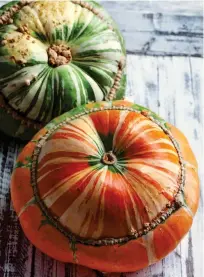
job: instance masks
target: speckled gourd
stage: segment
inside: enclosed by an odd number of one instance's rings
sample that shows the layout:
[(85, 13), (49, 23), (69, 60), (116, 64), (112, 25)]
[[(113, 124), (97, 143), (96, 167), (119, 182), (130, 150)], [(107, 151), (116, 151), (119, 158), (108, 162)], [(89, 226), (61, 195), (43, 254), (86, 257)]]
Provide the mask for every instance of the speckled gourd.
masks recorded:
[(13, 203), (25, 233), (32, 243), (48, 255), (60, 261), (76, 263), (107, 272), (124, 272), (135, 271), (156, 262), (164, 257), (174, 249), (189, 230), (198, 207), (199, 195), (199, 183), (196, 159), (185, 136), (176, 128), (145, 108), (132, 103), (120, 101), (93, 103), (77, 108), (55, 119), (39, 132), (26, 146), (18, 158), (12, 177), (11, 193)]
[(13, 1), (3, 6), (0, 10), (0, 130), (12, 136), (29, 139), (45, 124), (55, 117), (77, 106), (93, 101), (99, 101), (107, 99), (122, 99), (124, 93), (126, 81), (125, 66), (125, 53), (124, 40), (112, 19), (100, 5), (93, 1), (66, 0), (68, 1)]

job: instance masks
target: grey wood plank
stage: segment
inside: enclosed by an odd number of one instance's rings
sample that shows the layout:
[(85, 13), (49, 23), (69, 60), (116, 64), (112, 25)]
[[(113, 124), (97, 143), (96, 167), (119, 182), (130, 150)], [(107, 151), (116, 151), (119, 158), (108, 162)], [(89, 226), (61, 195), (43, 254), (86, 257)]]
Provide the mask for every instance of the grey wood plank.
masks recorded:
[(13, 168), (16, 157), (21, 145), (11, 140), (8, 142), (4, 142), (3, 143), (1, 139), (0, 154), (0, 276), (5, 277), (17, 277), (15, 276), (24, 277), (25, 273), (30, 271), (31, 263), (30, 252), (31, 248), (30, 244), (23, 234), (19, 225), (18, 219), (13, 209), (11, 204), (9, 186), (11, 173)]
[(202, 15), (202, 8), (203, 4), (201, 0), (193, 0), (195, 1), (187, 0), (122, 0), (118, 1), (112, 0), (99, 0), (98, 2), (104, 4), (106, 8), (116, 8), (116, 10), (118, 5), (119, 5), (125, 9), (130, 10), (134, 9), (138, 11), (151, 11), (155, 13), (160, 12), (158, 13), (164, 12), (170, 14), (177, 14), (177, 13), (181, 15), (189, 14), (193, 15), (197, 14), (198, 15)]
[[(179, 92), (175, 89), (179, 89), (179, 83), (175, 81), (175, 75), (178, 75), (180, 71), (182, 75), (185, 71), (187, 71), (189, 75), (190, 71), (188, 68), (184, 70), (179, 65), (185, 63), (186, 59), (188, 63), (188, 58), (168, 58), (158, 57), (158, 75), (159, 91), (158, 96), (160, 104), (159, 107), (159, 114), (171, 123), (176, 125), (176, 121), (177, 115), (175, 112), (175, 94)], [(162, 263), (163, 267), (164, 275), (166, 277), (183, 276), (187, 276), (182, 272), (181, 261), (181, 244), (176, 249), (176, 250), (164, 259)], [(181, 82), (184, 83), (183, 75), (181, 78)], [(175, 69), (174, 64), (178, 65), (176, 70)], [(183, 93), (183, 91), (180, 92)]]
[[(101, 273), (90, 269), (83, 266), (68, 264), (66, 264), (65, 267), (65, 277), (102, 277), (99, 275), (103, 275)], [(114, 276), (117, 277), (121, 277), (119, 276)]]
[(42, 276), (42, 271), (43, 273), (43, 277), (54, 277), (52, 276), (56, 275), (56, 265), (55, 261), (51, 258), (44, 254), (40, 251), (37, 249), (35, 249), (35, 257), (33, 263), (34, 265), (33, 276), (31, 274), (31, 277), (40, 277)]
[[(204, 124), (203, 101), (203, 78), (199, 78), (200, 72), (202, 75), (203, 66), (198, 60), (194, 59), (189, 59), (189, 66), (191, 73), (191, 77), (189, 81), (189, 87), (191, 87), (191, 99), (185, 101), (186, 109), (189, 110), (191, 105), (192, 112), (188, 113), (185, 118), (188, 122), (190, 127), (191, 126), (195, 128), (188, 128), (189, 137), (192, 142), (192, 148), (193, 148), (197, 158), (199, 166), (199, 170), (201, 189), (201, 193), (200, 204), (197, 216), (196, 217), (198, 221), (197, 224), (193, 225), (190, 236), (188, 238), (188, 253), (185, 264), (186, 268), (187, 276), (191, 277), (193, 272), (195, 276), (204, 276), (204, 270), (203, 266), (204, 256), (204, 242), (203, 236), (199, 239), (199, 234), (204, 234), (204, 223), (202, 219), (204, 212), (204, 202), (203, 204), (204, 189), (203, 185), (204, 183), (203, 172), (204, 152), (203, 131)], [(191, 102), (194, 101), (193, 109)], [(191, 260), (193, 260), (193, 264), (191, 265)], [(201, 125), (201, 128), (197, 127)], [(188, 95), (185, 97), (189, 97)], [(188, 105), (188, 101), (190, 102)]]
[(203, 35), (203, 16), (202, 12), (203, 8), (202, 1), (182, 1), (178, 3), (178, 1), (100, 1), (109, 12), (118, 24), (125, 38), (126, 42), (127, 52), (130, 54), (162, 55), (177, 56), (189, 55), (194, 56), (202, 56), (203, 52), (203, 43), (202, 39)]

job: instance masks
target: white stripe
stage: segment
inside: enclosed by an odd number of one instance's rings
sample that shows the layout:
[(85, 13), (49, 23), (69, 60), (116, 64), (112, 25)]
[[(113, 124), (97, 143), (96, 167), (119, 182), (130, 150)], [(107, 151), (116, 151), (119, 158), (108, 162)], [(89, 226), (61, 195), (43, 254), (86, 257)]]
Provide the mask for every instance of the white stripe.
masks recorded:
[(120, 114), (119, 121), (116, 129), (114, 134), (113, 141), (113, 147), (117, 152), (118, 146), (118, 134), (121, 129), (121, 128), (123, 125), (126, 118), (129, 113), (128, 111), (121, 111)]
[[(55, 184), (55, 186), (50, 189), (42, 198), (44, 201), (45, 205), (49, 208), (65, 193), (74, 185), (81, 179), (85, 178), (85, 177), (91, 173), (92, 169), (91, 168), (87, 168), (83, 170), (65, 178), (66, 179), (60, 180), (60, 182)], [(39, 183), (39, 180), (38, 181)]]
[(174, 147), (172, 143), (169, 139), (163, 138), (161, 138), (156, 140), (148, 142), (147, 141), (147, 145), (160, 144), (161, 143), (162, 144), (166, 144), (171, 146)]
[[(115, 40), (110, 40), (105, 43), (105, 44), (103, 43), (95, 45), (90, 45), (86, 46), (87, 42), (84, 42), (86, 43), (80, 45), (80, 53), (86, 52), (89, 51), (95, 51), (106, 50), (103, 52), (101, 52), (102, 57), (103, 55), (103, 53), (107, 51), (108, 53), (109, 51), (107, 50), (111, 50), (111, 52), (115, 52), (113, 51), (118, 50), (121, 56), (121, 48), (119, 42)], [(105, 50), (104, 48), (105, 46)]]
[(143, 241), (146, 248), (148, 257), (148, 261), (149, 265), (153, 264), (153, 263), (157, 262), (158, 259), (156, 257), (153, 238), (154, 231), (151, 231), (149, 232), (145, 235), (143, 237)]
[[(126, 148), (130, 147), (132, 144), (136, 143), (136, 140), (144, 135), (145, 135), (150, 132), (154, 131), (155, 132), (161, 132), (161, 130), (160, 130), (155, 126), (151, 127), (153, 126), (149, 126), (149, 128), (140, 132), (139, 133), (140, 126), (138, 126), (137, 134), (136, 135), (132, 137), (133, 138), (129, 140), (126, 145)], [(140, 124), (137, 125), (143, 125), (144, 127), (147, 123), (145, 119), (145, 124), (144, 122)], [(136, 130), (133, 131), (136, 132)]]
[(96, 82), (87, 74), (83, 71), (81, 71), (81, 73), (90, 85), (92, 88), (93, 92), (95, 96), (95, 101), (102, 101), (104, 97), (102, 90), (100, 88)]
[[(82, 235), (83, 233), (85, 236), (85, 232), (87, 232), (90, 222), (90, 221), (86, 222), (86, 226), (81, 226), (88, 212), (92, 211), (93, 216), (96, 211), (94, 208), (98, 207), (98, 201), (100, 201), (99, 197), (95, 198), (94, 201), (90, 201), (86, 204), (86, 198), (88, 195), (98, 175), (102, 173), (102, 175), (97, 184), (95, 191), (97, 191), (97, 197), (99, 194), (100, 190), (102, 190), (102, 184), (104, 180), (104, 168), (102, 168), (102, 169), (95, 172), (89, 183), (81, 194), (63, 214), (60, 218), (60, 222), (64, 225), (68, 227), (73, 233)], [(83, 232), (82, 231), (82, 227), (84, 227), (85, 228)], [(94, 206), (93, 208), (93, 203), (95, 204)]]
[(94, 60), (93, 62), (94, 58), (86, 57), (80, 58), (76, 57), (75, 61), (78, 61), (76, 62), (89, 67), (90, 66), (92, 66), (98, 68), (101, 70), (105, 71), (106, 74), (111, 78), (108, 74), (109, 73), (110, 75), (114, 73), (117, 73), (118, 69), (117, 63), (115, 62), (111, 63), (111, 61), (104, 61), (104, 63), (102, 63), (103, 59), (98, 60), (98, 57), (95, 62)]
[[(77, 23), (79, 24), (83, 24), (83, 27), (82, 27), (77, 35), (76, 37), (75, 35), (74, 41), (76, 41), (76, 46), (77, 44), (77, 39), (80, 40), (80, 36), (84, 30), (88, 27), (92, 20), (94, 16), (95, 15), (91, 12), (90, 12), (86, 9), (81, 9), (81, 12)], [(82, 8), (78, 5), (76, 5), (76, 9), (78, 7)]]
[(169, 149), (152, 149), (144, 151), (136, 152), (136, 155), (139, 155), (149, 153), (167, 153), (172, 154), (177, 157), (178, 157), (178, 156), (177, 152)]
[(38, 157), (38, 162), (40, 162), (45, 155), (61, 151), (69, 152), (71, 151), (77, 153), (81, 153), (85, 155), (98, 156), (98, 151), (93, 149), (92, 148), (87, 146), (87, 144), (83, 144), (75, 139), (70, 138), (67, 140), (63, 139), (51, 140), (47, 141), (45, 146), (42, 149), (39, 158)]
[(36, 201), (34, 197), (33, 197), (28, 201), (27, 202), (21, 209), (18, 214), (18, 218), (19, 217), (31, 206), (36, 204)]
[[(172, 162), (165, 160), (156, 160), (149, 158), (142, 159), (138, 158), (134, 158), (136, 159), (130, 159), (132, 160), (128, 161), (128, 165), (135, 164), (141, 164), (145, 162), (145, 164), (148, 164), (150, 166), (157, 166), (168, 170), (172, 172), (173, 173), (177, 174), (180, 168), (179, 164), (176, 164)], [(122, 165), (122, 162), (119, 163)]]
[[(92, 235), (94, 239), (95, 238), (99, 238), (101, 235), (103, 231), (104, 227), (104, 209), (105, 203), (104, 205), (105, 199), (105, 191), (104, 189), (103, 194), (100, 199), (99, 196), (100, 195), (101, 195), (103, 188), (104, 188), (102, 184), (103, 184), (106, 176), (107, 170), (108, 166), (104, 167), (99, 181), (97, 183), (94, 191), (92, 197), (92, 199), (96, 200), (97, 199), (99, 201), (95, 201), (95, 205), (93, 206), (91, 206), (91, 210), (97, 211), (97, 208), (100, 208), (99, 218), (97, 226), (95, 230)], [(82, 225), (82, 229), (80, 233), (81, 236), (85, 236), (87, 233), (89, 224), (88, 223), (83, 227)], [(93, 214), (92, 212), (92, 218), (90, 219), (93, 219)], [(111, 176), (112, 178), (112, 175)], [(111, 184), (111, 181), (110, 182)], [(92, 203), (93, 205), (93, 202)]]
[(78, 82), (79, 76), (77, 80), (76, 75), (78, 76), (78, 75), (72, 66), (72, 69), (71, 67), (67, 67), (67, 69), (69, 73), (75, 87), (75, 89), (77, 100), (77, 105), (81, 105), (82, 104), (81, 101), (81, 92)]
[[(45, 100), (45, 96), (47, 91), (46, 90), (48, 78), (50, 73), (46, 73), (46, 78), (41, 77), (42, 81), (40, 85), (40, 92), (38, 96), (37, 100), (31, 111), (27, 114), (28, 118), (35, 119), (37, 118), (40, 112), (42, 106)], [(22, 106), (26, 105), (27, 104), (26, 100), (30, 97), (28, 96), (33, 96), (34, 99), (35, 94), (36, 96), (37, 90), (33, 88), (29, 91), (29, 92), (25, 98), (22, 102)]]
[[(175, 184), (173, 185), (177, 187), (177, 178), (179, 174), (179, 170), (177, 170), (176, 175), (177, 176), (173, 177), (167, 173), (155, 168), (150, 165), (141, 164), (137, 163), (138, 164), (130, 164), (132, 165), (126, 164), (127, 168), (131, 168), (139, 170), (142, 173), (146, 174), (152, 178), (153, 179), (158, 180), (155, 177), (156, 173), (158, 175), (160, 175), (165, 178), (166, 178), (166, 183), (170, 181), (170, 180)], [(167, 169), (168, 171), (168, 168)]]
[(148, 208), (148, 215), (150, 219), (152, 219), (157, 216), (160, 212), (166, 205), (168, 201), (162, 194), (158, 195), (159, 193), (157, 189), (147, 181), (137, 176), (137, 180), (136, 178), (135, 180), (134, 173), (129, 172), (126, 172), (126, 175), (130, 183), (131, 181), (132, 183), (132, 187), (138, 195), (140, 198), (144, 206)]
[(137, 230), (141, 229), (143, 227), (142, 225), (141, 218), (139, 212), (136, 208), (136, 206), (134, 200), (132, 196), (132, 194), (129, 190), (128, 188), (127, 191), (127, 192), (130, 198), (132, 203), (135, 216), (135, 218), (137, 226)]

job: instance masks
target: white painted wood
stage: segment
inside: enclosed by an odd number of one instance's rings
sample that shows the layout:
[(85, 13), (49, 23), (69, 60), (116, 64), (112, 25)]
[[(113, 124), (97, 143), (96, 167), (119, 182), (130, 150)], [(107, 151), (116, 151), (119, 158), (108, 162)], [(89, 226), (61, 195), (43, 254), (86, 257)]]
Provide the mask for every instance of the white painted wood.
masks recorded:
[[(157, 58), (153, 57), (144, 58), (143, 56), (137, 56), (129, 55), (128, 60), (127, 76), (128, 82), (127, 93), (128, 99), (132, 100), (134, 102), (140, 103), (141, 105), (152, 108), (158, 113), (158, 83), (157, 79), (158, 77)], [(131, 98), (129, 98), (130, 94)]]
[(126, 40), (127, 52), (133, 54), (164, 55), (183, 55), (202, 56), (203, 52), (203, 46), (202, 42), (203, 32), (203, 1), (122, 1), (100, 1), (116, 21)]
[(196, 0), (192, 1), (186, 0), (122, 0), (118, 1), (112, 0), (101, 0), (97, 1), (99, 2), (106, 6), (106, 8), (117, 8), (118, 5), (123, 8), (127, 10), (132, 10), (134, 7), (134, 10), (142, 12), (143, 11), (156, 13), (159, 12), (164, 12), (168, 14), (193, 15), (197, 14), (198, 15), (202, 15), (202, 11), (203, 3), (201, 0)]

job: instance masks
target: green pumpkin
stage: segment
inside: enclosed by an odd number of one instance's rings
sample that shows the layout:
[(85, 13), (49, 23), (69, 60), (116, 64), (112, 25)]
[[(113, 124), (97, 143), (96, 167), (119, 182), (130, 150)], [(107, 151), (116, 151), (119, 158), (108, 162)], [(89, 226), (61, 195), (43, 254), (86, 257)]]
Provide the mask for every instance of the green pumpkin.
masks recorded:
[(0, 130), (12, 136), (27, 140), (31, 138), (39, 129), (53, 118), (73, 108), (88, 102), (123, 98), (126, 83), (125, 62), (126, 53), (123, 39), (113, 20), (99, 4), (93, 1), (84, 1), (69, 0), (56, 2), (44, 1), (13, 1), (3, 6), (0, 11)]

